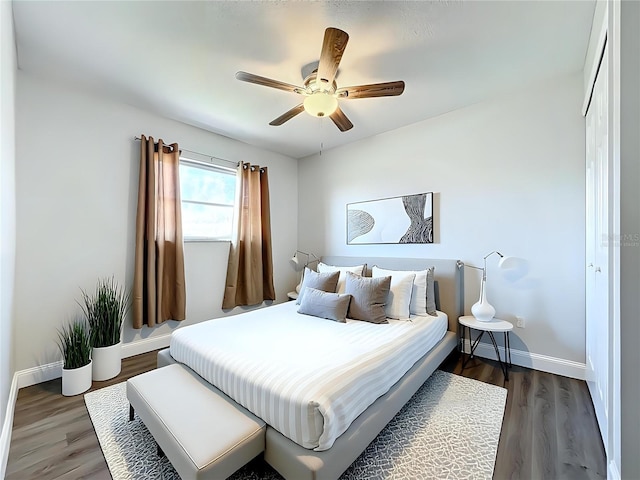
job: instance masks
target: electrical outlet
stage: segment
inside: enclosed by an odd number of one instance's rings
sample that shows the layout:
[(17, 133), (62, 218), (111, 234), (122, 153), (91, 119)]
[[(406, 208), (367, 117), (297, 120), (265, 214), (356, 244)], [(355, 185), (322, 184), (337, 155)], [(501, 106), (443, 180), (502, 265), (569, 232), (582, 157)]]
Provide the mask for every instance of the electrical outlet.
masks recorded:
[(519, 328), (525, 328), (525, 319), (521, 316), (516, 316), (516, 326)]

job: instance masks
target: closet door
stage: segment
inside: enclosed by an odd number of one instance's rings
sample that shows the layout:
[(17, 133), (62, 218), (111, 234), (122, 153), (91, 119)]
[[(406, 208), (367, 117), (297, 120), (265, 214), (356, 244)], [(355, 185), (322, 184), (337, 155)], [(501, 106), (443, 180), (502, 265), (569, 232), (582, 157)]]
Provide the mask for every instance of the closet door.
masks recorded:
[(595, 83), (591, 102), (586, 117), (586, 270), (586, 341), (587, 381), (594, 406), (604, 445), (607, 446), (609, 366), (609, 248), (616, 248), (620, 239), (611, 237), (609, 227), (608, 183), (609, 179), (608, 139), (607, 64), (607, 51), (606, 46)]

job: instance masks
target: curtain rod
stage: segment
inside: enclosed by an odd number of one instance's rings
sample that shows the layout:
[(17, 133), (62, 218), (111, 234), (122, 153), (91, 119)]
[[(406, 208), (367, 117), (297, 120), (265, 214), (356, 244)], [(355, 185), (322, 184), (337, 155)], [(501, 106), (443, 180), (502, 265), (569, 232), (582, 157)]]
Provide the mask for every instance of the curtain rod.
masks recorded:
[[(236, 162), (221, 158), (212, 156), (207, 154), (205, 154), (180, 147), (180, 151), (183, 151), (209, 158), (212, 162), (214, 160), (227, 163), (231, 165), (235, 168), (238, 166), (239, 162)], [(142, 139), (141, 138), (137, 136), (133, 138), (138, 141)], [(171, 145), (167, 145), (165, 146), (169, 146)]]

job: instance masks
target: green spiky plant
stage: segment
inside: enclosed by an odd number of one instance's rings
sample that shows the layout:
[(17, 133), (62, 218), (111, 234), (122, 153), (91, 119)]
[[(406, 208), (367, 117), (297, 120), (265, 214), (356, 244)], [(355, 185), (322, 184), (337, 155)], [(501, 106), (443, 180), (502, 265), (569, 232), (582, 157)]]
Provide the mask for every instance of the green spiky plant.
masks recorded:
[(59, 340), (58, 345), (63, 357), (63, 369), (76, 369), (87, 365), (91, 360), (91, 353), (90, 330), (87, 322), (82, 319), (77, 319), (61, 328), (58, 332), (58, 336)]
[(116, 282), (113, 277), (98, 280), (94, 294), (90, 294), (82, 290), (83, 301), (80, 305), (88, 322), (90, 327), (92, 347), (107, 347), (120, 343), (123, 321), (130, 307), (130, 292)]

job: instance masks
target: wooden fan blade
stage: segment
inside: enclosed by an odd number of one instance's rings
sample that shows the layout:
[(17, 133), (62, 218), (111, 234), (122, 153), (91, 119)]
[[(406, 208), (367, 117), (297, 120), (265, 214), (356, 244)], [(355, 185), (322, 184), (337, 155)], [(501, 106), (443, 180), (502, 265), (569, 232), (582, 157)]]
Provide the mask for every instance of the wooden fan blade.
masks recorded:
[(329, 27), (325, 31), (324, 39), (320, 57), (316, 81), (319, 84), (325, 80), (330, 86), (335, 78), (340, 62), (348, 41), (349, 37), (347, 33), (336, 28)]
[(278, 89), (291, 92), (300, 93), (303, 89), (303, 88), (283, 82), (252, 74), (247, 72), (239, 71), (235, 75), (238, 80), (244, 81), (250, 83), (261, 85)]
[(337, 127), (343, 132), (352, 129), (353, 125), (349, 119), (346, 116), (339, 106), (334, 113), (330, 115), (330, 117)]
[(397, 96), (403, 93), (405, 85), (403, 81), (396, 81), (394, 82), (389, 82), (340, 88), (336, 91), (336, 95), (342, 98), (349, 99), (367, 98), (389, 96)]
[(276, 126), (282, 125), (284, 123), (297, 115), (303, 111), (304, 111), (304, 106), (305, 105), (301, 104), (284, 113), (284, 114), (270, 122), (269, 125)]

